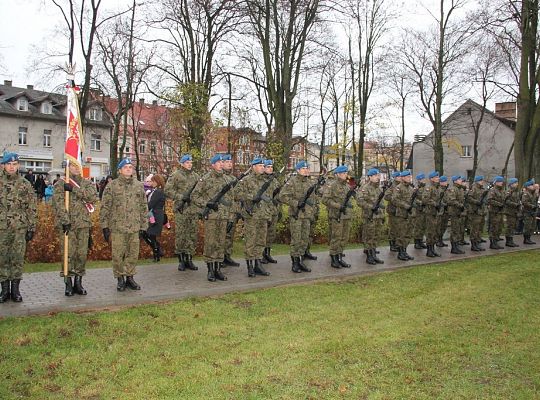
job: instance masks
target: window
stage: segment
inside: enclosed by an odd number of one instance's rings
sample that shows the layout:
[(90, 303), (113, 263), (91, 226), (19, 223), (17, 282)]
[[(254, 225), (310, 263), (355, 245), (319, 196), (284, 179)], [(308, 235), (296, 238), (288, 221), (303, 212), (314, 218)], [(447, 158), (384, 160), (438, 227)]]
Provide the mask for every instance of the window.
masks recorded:
[(240, 149), (238, 149), (236, 153), (236, 159), (237, 163), (242, 164), (244, 164), (243, 155), (243, 151)]
[(18, 99), (18, 104), (17, 109), (20, 111), (28, 111), (28, 102), (26, 98), (22, 98)]
[(49, 102), (43, 102), (41, 108), (41, 112), (44, 114), (52, 114), (52, 104)]
[(301, 147), (299, 143), (298, 143), (294, 145), (292, 149), (292, 151), (296, 152), (300, 152), (301, 151)]
[(19, 145), (27, 145), (27, 138), (28, 128), (24, 127), (19, 127), (18, 137), (18, 141)]
[(124, 149), (124, 153), (125, 155), (129, 155), (131, 152), (131, 139), (130, 137), (126, 137), (125, 145)]
[(45, 129), (43, 132), (43, 146), (46, 147), (51, 147), (51, 135), (52, 131), (50, 130)]
[(153, 140), (150, 144), (151, 147), (150, 148), (151, 155), (156, 155), (156, 148), (157, 148), (155, 140), (154, 142)]
[(47, 161), (32, 161), (24, 160), (20, 162), (22, 171), (23, 170), (28, 170), (30, 169), (36, 172), (46, 172), (50, 171), (51, 167), (51, 162)]
[(146, 140), (140, 140), (139, 145), (139, 153), (141, 154), (145, 154), (146, 150)]
[(99, 108), (90, 108), (88, 112), (88, 116), (89, 120), (100, 121), (102, 120), (102, 110)]
[(247, 135), (243, 135), (239, 138), (238, 143), (241, 145), (248, 145), (249, 143), (249, 137)]
[(167, 142), (163, 143), (163, 154), (166, 160), (171, 160), (172, 158), (173, 151), (172, 150), (171, 144)]
[(97, 151), (101, 151), (101, 135), (92, 134), (91, 137), (91, 150)]
[(465, 145), (467, 146), (462, 146), (462, 153), (461, 157), (472, 157), (471, 152), (471, 145)]

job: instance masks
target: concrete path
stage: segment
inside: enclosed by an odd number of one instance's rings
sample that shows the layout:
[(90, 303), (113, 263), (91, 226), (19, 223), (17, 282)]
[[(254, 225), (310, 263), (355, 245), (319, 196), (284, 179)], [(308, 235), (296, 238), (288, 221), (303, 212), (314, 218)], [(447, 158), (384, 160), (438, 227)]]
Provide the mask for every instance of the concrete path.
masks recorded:
[(201, 261), (197, 262), (199, 271), (177, 271), (177, 264), (159, 264), (140, 266), (135, 280), (142, 286), (142, 290), (120, 292), (116, 292), (116, 282), (110, 268), (90, 269), (84, 279), (84, 285), (88, 292), (88, 296), (65, 297), (64, 292), (64, 284), (57, 271), (25, 274), (21, 285), (22, 303), (9, 302), (0, 305), (0, 317), (46, 314), (67, 311), (84, 311), (157, 302), (196, 296), (211, 296), (231, 292), (246, 291), (283, 285), (302, 283), (316, 280), (341, 278), (426, 264), (520, 251), (540, 248), (540, 237), (532, 238), (539, 244), (499, 250), (487, 250), (481, 253), (470, 252), (469, 246), (464, 246), (466, 255), (453, 255), (448, 248), (438, 249), (442, 254), (442, 258), (427, 258), (424, 250), (416, 250), (409, 245), (409, 254), (415, 257), (414, 261), (405, 262), (397, 260), (396, 253), (390, 253), (388, 247), (381, 248), (379, 257), (384, 260), (385, 264), (374, 266), (367, 265), (362, 249), (352, 249), (347, 251), (345, 260), (353, 266), (348, 269), (334, 269), (330, 267), (330, 259), (328, 253), (316, 253), (318, 260), (306, 262), (312, 269), (311, 273), (292, 273), (289, 256), (275, 256), (279, 263), (267, 266), (272, 275), (267, 277), (248, 278), (245, 263), (241, 259), (241, 267), (230, 267), (222, 269), (229, 279), (224, 282), (218, 281), (214, 283), (206, 281), (206, 267)]

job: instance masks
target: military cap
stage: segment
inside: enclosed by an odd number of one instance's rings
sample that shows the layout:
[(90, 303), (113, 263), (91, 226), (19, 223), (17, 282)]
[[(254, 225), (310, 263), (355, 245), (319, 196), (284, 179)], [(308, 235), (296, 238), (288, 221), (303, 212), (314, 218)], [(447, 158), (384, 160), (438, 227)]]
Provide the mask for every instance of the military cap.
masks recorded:
[(334, 169), (334, 174), (343, 173), (349, 172), (348, 171), (348, 167), (345, 165), (341, 165)]
[(372, 168), (368, 170), (367, 175), (368, 177), (371, 176), (379, 174), (380, 172), (379, 170), (375, 168)]
[(400, 176), (401, 172), (398, 171), (394, 171), (391, 175), (392, 178), (395, 178)]
[(428, 178), (431, 179), (435, 177), (438, 177), (439, 176), (439, 172), (437, 171), (433, 171), (429, 173)]
[(502, 182), (504, 182), (504, 177), (500, 176), (496, 176), (493, 180), (493, 183)]
[(534, 185), (535, 182), (534, 179), (532, 179), (530, 180), (526, 182), (525, 181), (524, 187), (528, 187)]
[(401, 172), (400, 175), (402, 177), (410, 176), (411, 174), (412, 173), (408, 170), (405, 170)]
[(189, 154), (186, 154), (182, 155), (182, 156), (179, 161), (181, 164), (188, 161), (192, 161), (192, 156)]
[(123, 158), (118, 164), (117, 169), (120, 169), (126, 165), (132, 165), (132, 162), (130, 158)]
[(483, 181), (484, 180), (484, 176), (482, 175), (477, 175), (479, 176), (475, 176), (474, 181), (475, 182)]
[(440, 182), (447, 182), (448, 180), (448, 178), (447, 177), (443, 175), (444, 176), (440, 176)]
[(308, 165), (307, 161), (303, 160), (301, 161), (300, 161), (296, 164), (295, 169), (298, 170), (304, 168), (308, 168)]
[(518, 182), (518, 179), (516, 178), (511, 178), (508, 180), (508, 184), (510, 185), (514, 184)]
[(3, 155), (2, 159), (1, 164), (5, 164), (10, 162), (14, 162), (19, 160), (19, 155), (13, 152), (4, 152)]
[(222, 157), (222, 161), (228, 161), (232, 160), (232, 155), (228, 153), (227, 154), (223, 154)]
[(259, 157), (256, 158), (255, 158), (251, 161), (251, 165), (265, 164), (264, 163), (264, 159)]
[(455, 175), (451, 177), (453, 183), (454, 182), (458, 180), (462, 179), (463, 178), (459, 175)]
[(421, 180), (425, 179), (425, 174), (423, 173), (418, 174), (416, 176), (416, 180)]
[(223, 159), (221, 154), (215, 154), (210, 160), (211, 165), (212, 165), (219, 161), (222, 161)]
[(273, 160), (271, 159), (265, 159), (264, 161), (264, 165), (267, 166), (272, 166), (273, 164)]

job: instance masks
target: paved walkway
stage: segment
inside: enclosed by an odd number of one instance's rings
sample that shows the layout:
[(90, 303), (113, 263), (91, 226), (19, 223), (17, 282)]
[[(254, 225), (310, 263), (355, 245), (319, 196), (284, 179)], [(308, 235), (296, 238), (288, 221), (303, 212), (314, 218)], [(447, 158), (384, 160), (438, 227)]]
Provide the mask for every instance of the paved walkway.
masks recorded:
[(487, 250), (481, 253), (471, 252), (466, 245), (466, 255), (453, 255), (448, 248), (439, 249), (444, 257), (438, 258), (427, 258), (424, 250), (416, 250), (409, 245), (409, 253), (415, 257), (414, 261), (405, 262), (397, 260), (395, 253), (390, 253), (388, 247), (382, 248), (379, 257), (385, 260), (385, 264), (374, 266), (366, 264), (362, 249), (347, 250), (345, 260), (353, 266), (349, 269), (331, 269), (328, 253), (317, 253), (318, 261), (307, 262), (313, 272), (296, 274), (291, 271), (289, 256), (275, 256), (279, 263), (266, 267), (272, 274), (268, 277), (248, 278), (245, 263), (239, 267), (228, 267), (223, 270), (228, 277), (228, 281), (211, 283), (206, 280), (206, 266), (199, 260), (199, 271), (177, 271), (177, 264), (160, 264), (140, 266), (135, 280), (143, 287), (141, 291), (132, 291), (128, 289), (122, 293), (116, 291), (116, 282), (109, 268), (90, 269), (84, 279), (84, 285), (89, 294), (84, 296), (65, 297), (64, 292), (64, 284), (57, 272), (49, 272), (25, 274), (21, 287), (21, 292), (24, 299), (22, 303), (8, 302), (0, 305), (0, 317), (45, 314), (67, 311), (81, 311), (102, 309), (179, 299), (196, 296), (209, 296), (227, 293), (321, 280), (355, 276), (424, 264), (429, 264), (511, 252), (528, 250), (540, 248), (540, 238), (536, 237), (537, 245), (523, 246), (498, 250)]

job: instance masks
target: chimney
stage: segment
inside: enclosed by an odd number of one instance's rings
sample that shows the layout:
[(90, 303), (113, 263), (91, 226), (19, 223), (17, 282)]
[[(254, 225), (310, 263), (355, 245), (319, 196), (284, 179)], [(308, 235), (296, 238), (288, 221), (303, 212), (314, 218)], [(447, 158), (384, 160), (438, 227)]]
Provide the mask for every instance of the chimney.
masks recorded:
[(10, 80), (4, 80), (4, 85), (6, 86), (10, 86), (11, 88), (12, 84), (12, 81)]
[(498, 117), (506, 119), (512, 121), (517, 121), (517, 107), (516, 102), (505, 102), (501, 103), (496, 103), (495, 106), (495, 115)]
[(139, 101), (140, 104), (144, 104), (145, 103), (145, 99), (144, 98), (140, 98)]
[(153, 100), (152, 103), (153, 106), (157, 106), (158, 104), (157, 100)]
[(33, 90), (34, 88), (34, 86), (32, 85), (27, 85), (27, 89), (29, 90)]

